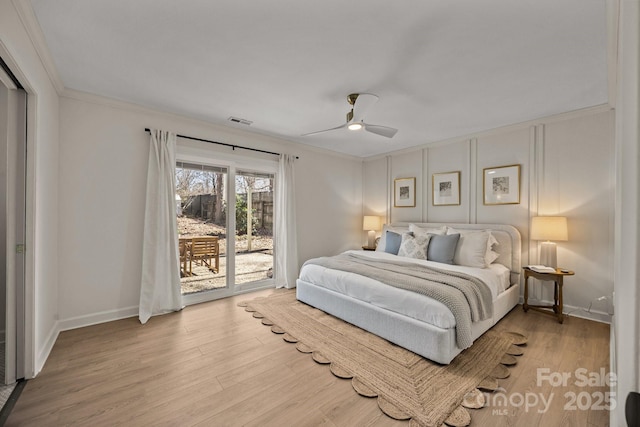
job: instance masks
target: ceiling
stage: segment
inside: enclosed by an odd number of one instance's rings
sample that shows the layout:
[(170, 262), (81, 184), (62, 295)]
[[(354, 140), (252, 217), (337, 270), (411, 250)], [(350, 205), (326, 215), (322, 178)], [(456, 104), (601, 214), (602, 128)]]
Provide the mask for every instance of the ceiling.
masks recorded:
[[(30, 0), (65, 88), (83, 91), (233, 127), (361, 157), (367, 157), (608, 102), (606, 0), (407, 0), (399, 3), (386, 0), (325, 0), (312, 2), (295, 0)], [(371, 133), (342, 130), (305, 137), (301, 134), (342, 125), (350, 108), (345, 97), (352, 92), (377, 94), (380, 100), (367, 111), (365, 122), (400, 129), (391, 140)], [(254, 122), (250, 126), (228, 122), (230, 115)]]

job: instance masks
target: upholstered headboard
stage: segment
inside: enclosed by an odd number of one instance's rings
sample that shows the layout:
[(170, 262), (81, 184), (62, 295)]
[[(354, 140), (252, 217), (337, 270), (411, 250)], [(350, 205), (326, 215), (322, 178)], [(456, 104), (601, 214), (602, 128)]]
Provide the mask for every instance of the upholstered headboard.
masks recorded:
[[(522, 267), (521, 262), (521, 237), (519, 232), (514, 226), (503, 224), (474, 224), (452, 223), (425, 223), (411, 222), (419, 227), (428, 228), (436, 228), (446, 226), (462, 230), (490, 230), (498, 242), (492, 249), (500, 255), (495, 262), (503, 265), (510, 269), (511, 273), (511, 283), (518, 283)], [(390, 227), (408, 227), (410, 222), (389, 223)]]

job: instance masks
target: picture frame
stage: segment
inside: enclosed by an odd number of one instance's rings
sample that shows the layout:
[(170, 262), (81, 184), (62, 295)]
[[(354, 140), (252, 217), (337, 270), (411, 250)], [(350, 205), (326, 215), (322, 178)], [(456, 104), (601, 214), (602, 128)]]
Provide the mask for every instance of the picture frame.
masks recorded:
[(410, 178), (398, 178), (394, 180), (394, 207), (416, 207), (416, 180), (415, 176)]
[(483, 185), (484, 205), (520, 204), (520, 164), (486, 168), (483, 171)]
[(461, 171), (453, 171), (455, 172), (435, 173), (432, 176), (432, 202), (433, 206), (445, 206), (460, 205), (460, 181)]

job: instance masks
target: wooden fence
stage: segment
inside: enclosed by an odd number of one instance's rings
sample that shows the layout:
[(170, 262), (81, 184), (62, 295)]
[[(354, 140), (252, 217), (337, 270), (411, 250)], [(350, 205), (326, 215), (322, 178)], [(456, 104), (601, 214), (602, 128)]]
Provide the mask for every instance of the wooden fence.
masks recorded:
[[(209, 221), (214, 221), (216, 203), (217, 199), (215, 194), (203, 194), (186, 197), (182, 202), (182, 209), (183, 215), (200, 218)], [(254, 213), (255, 229), (262, 229), (273, 230), (273, 192), (254, 192), (252, 195), (252, 208)], [(223, 225), (226, 218), (226, 209), (223, 205), (223, 215), (222, 219)], [(246, 202), (246, 194), (241, 194), (238, 196)]]

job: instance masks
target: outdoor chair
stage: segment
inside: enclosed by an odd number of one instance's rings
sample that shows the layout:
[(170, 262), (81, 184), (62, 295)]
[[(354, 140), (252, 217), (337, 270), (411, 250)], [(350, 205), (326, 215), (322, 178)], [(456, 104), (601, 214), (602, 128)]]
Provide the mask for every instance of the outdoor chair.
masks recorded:
[(180, 238), (179, 241), (179, 253), (180, 267), (181, 277), (191, 275), (191, 273), (187, 271), (187, 261), (189, 257), (189, 242), (185, 239)]
[(208, 236), (206, 237), (194, 237), (191, 242), (191, 245), (189, 249), (189, 274), (192, 275), (192, 262), (200, 263), (205, 265), (214, 273), (219, 273), (219, 244), (217, 236)]

